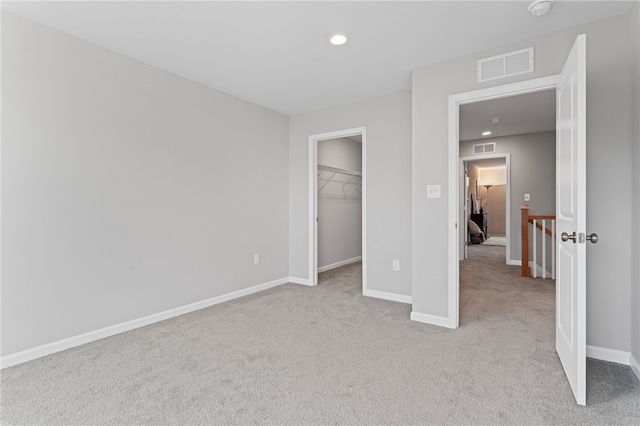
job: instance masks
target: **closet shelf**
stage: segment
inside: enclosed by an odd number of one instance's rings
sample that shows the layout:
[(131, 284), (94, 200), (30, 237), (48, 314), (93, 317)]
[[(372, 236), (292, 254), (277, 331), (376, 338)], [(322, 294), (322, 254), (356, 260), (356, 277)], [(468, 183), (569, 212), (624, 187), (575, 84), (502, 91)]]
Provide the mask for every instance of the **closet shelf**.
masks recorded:
[(332, 167), (318, 164), (318, 170), (321, 171), (325, 171), (347, 175), (354, 176), (362, 177), (362, 173), (357, 171), (350, 170)]
[(361, 194), (360, 188), (363, 182), (351, 181), (355, 177), (362, 177), (362, 172), (345, 169), (337, 168), (318, 164), (318, 177), (323, 172), (327, 172), (332, 173), (330, 177), (327, 178), (323, 185), (319, 188), (318, 193), (334, 178), (336, 174), (346, 175), (350, 177), (346, 182), (342, 181), (334, 181), (337, 183), (342, 183), (342, 191), (346, 194), (344, 190), (345, 185), (350, 184), (356, 185), (356, 191)]

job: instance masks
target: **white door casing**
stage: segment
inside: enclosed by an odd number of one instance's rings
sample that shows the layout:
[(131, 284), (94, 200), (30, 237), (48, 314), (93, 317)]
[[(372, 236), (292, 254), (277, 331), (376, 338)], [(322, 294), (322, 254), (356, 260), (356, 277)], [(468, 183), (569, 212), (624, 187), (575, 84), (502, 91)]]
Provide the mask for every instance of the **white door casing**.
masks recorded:
[(367, 225), (366, 214), (367, 198), (366, 194), (367, 188), (366, 177), (367, 153), (366, 149), (367, 145), (366, 131), (366, 127), (359, 127), (318, 134), (310, 135), (308, 139), (309, 155), (308, 163), (309, 171), (309, 216), (308, 220), (309, 240), (309, 247), (308, 251), (309, 257), (309, 279), (305, 284), (312, 286), (318, 285), (318, 199), (317, 188), (318, 166), (317, 161), (319, 141), (360, 135), (362, 139), (362, 183), (361, 187), (362, 195), (362, 278), (363, 294), (368, 292), (367, 279), (367, 240), (366, 235)]
[(575, 238), (564, 241), (562, 237), (556, 240), (557, 271), (556, 288), (556, 349), (577, 403), (581, 405), (586, 405), (586, 246), (585, 242), (586, 218), (586, 35), (580, 35), (576, 40), (564, 66), (557, 85), (556, 180), (556, 201), (557, 235), (566, 234)]
[(448, 311), (446, 317), (426, 315), (419, 316), (411, 314), (414, 320), (454, 329), (459, 326), (459, 284), (460, 232), (464, 232), (464, 227), (458, 223), (461, 215), (460, 205), (459, 134), (459, 109), (461, 105), (495, 99), (542, 91), (557, 88), (558, 74), (544, 77), (497, 86), (451, 95), (449, 97), (449, 153), (448, 158), (449, 168), (448, 185), (449, 189), (448, 202), (448, 263)]
[(463, 216), (462, 220), (463, 226), (464, 231), (463, 236), (464, 241), (462, 245), (464, 248), (464, 252), (462, 258), (466, 260), (468, 257), (468, 225), (467, 220), (470, 216), (470, 213), (475, 213), (470, 211), (469, 191), (468, 188), (469, 184), (469, 180), (467, 166), (467, 162), (463, 160), (462, 165), (462, 174), (463, 172), (462, 180), (464, 197), (463, 206)]

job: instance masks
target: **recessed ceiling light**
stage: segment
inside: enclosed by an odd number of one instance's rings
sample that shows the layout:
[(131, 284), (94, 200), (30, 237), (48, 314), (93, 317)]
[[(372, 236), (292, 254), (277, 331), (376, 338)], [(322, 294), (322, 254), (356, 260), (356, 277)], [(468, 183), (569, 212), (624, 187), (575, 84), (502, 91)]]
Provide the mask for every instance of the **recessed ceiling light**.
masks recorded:
[(490, 122), (491, 124), (495, 124), (499, 123), (500, 119), (500, 117), (494, 117), (490, 119)]
[(347, 36), (343, 34), (333, 34), (329, 40), (331, 44), (337, 46), (345, 44), (348, 40)]
[(487, 136), (492, 134), (492, 132), (490, 131), (484, 131), (483, 133), (482, 131), (482, 136)]

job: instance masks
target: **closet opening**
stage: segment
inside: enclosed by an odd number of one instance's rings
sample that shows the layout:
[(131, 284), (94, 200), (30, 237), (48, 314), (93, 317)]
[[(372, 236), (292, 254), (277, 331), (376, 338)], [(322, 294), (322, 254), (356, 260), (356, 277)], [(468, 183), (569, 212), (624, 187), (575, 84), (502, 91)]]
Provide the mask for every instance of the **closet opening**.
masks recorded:
[(335, 274), (343, 274), (345, 279), (357, 279), (361, 276), (362, 291), (366, 290), (366, 247), (365, 180), (366, 136), (364, 127), (310, 136), (310, 221), (310, 285), (323, 284), (323, 278), (342, 279)]

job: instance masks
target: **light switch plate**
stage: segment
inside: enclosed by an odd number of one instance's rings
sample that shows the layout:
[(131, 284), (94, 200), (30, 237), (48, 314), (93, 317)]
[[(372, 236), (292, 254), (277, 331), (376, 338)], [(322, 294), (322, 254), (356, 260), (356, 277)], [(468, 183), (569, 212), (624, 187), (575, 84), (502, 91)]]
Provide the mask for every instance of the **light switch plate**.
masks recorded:
[(427, 198), (441, 198), (441, 185), (427, 185)]
[(529, 202), (531, 199), (531, 198), (530, 194), (524, 194), (524, 200), (525, 202)]

